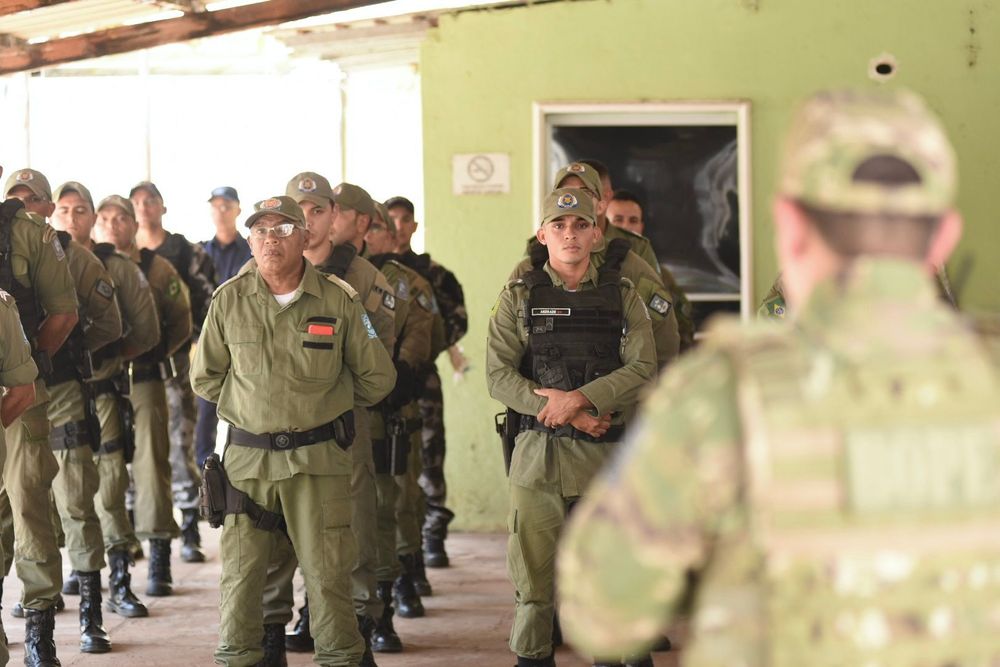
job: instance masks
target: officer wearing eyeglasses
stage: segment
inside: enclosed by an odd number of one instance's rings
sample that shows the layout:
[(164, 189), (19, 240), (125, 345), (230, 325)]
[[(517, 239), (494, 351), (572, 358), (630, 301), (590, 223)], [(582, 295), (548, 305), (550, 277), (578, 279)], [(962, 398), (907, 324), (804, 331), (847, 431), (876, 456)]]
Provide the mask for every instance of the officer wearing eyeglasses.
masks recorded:
[(194, 392), (218, 405), (219, 418), (231, 425), (223, 461), (230, 484), (247, 497), (237, 506), (228, 506), (221, 539), (222, 564), (220, 637), (214, 660), (219, 664), (243, 667), (262, 660), (262, 589), (275, 540), (290, 539), (301, 564), (310, 604), (317, 665), (357, 665), (365, 649), (352, 606), (350, 573), (358, 554), (351, 528), (352, 408), (374, 405), (391, 392), (396, 379), (394, 367), (354, 289), (335, 276), (323, 276), (302, 256), (309, 234), (299, 203), (283, 195), (258, 202), (247, 222), (253, 260), (214, 293), (191, 369)]
[(518, 667), (553, 665), (554, 563), (557, 541), (567, 513), (622, 440), (627, 421), (635, 409), (641, 390), (654, 379), (657, 361), (650, 316), (632, 282), (622, 277), (621, 268), (630, 248), (625, 240), (610, 243), (600, 267), (592, 261), (592, 250), (600, 240), (592, 198), (582, 189), (558, 188), (546, 197), (530, 270), (506, 285), (493, 309), (488, 329), (487, 376), (490, 394), (509, 408), (508, 420), (515, 420), (517, 433), (509, 471), (508, 570), (516, 589), (516, 607), (509, 648), (517, 655)]

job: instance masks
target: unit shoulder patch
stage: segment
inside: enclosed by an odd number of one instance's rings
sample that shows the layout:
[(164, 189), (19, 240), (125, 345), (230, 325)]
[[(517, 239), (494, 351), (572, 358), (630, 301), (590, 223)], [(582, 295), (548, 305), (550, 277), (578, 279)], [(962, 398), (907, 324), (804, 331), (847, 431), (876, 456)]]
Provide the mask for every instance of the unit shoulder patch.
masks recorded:
[(672, 306), (671, 302), (665, 297), (659, 294), (654, 293), (647, 304), (646, 304), (650, 310), (656, 312), (663, 317), (667, 316)]
[(396, 307), (396, 300), (394, 295), (388, 292), (383, 292), (382, 301), (383, 305), (389, 310), (394, 311)]
[(55, 236), (53, 231), (53, 237), (50, 242), (57, 260), (57, 261), (61, 262), (65, 260), (66, 256), (65, 251), (62, 246), (57, 236)]
[(417, 295), (416, 300), (418, 304), (426, 310), (430, 312), (434, 312), (433, 304), (430, 298), (425, 294), (421, 292)]
[(168, 281), (167, 286), (167, 294), (170, 298), (175, 299), (180, 293), (180, 282), (178, 278), (171, 276)]
[(364, 325), (369, 339), (377, 339), (378, 335), (367, 314), (366, 313), (362, 315), (362, 321)]
[(113, 298), (114, 294), (114, 289), (111, 283), (103, 279), (98, 279), (95, 286), (95, 290), (98, 294), (107, 299)]

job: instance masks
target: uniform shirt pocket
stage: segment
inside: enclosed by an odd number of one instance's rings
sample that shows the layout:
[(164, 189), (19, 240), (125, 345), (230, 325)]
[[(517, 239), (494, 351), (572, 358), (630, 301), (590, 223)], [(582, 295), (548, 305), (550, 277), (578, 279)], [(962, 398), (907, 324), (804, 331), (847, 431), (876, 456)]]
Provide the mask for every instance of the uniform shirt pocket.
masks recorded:
[(340, 318), (328, 317), (311, 317), (299, 328), (296, 349), (292, 351), (296, 376), (305, 379), (334, 381), (339, 374), (342, 355), (342, 336), (341, 327), (343, 323)]
[(261, 373), (262, 368), (263, 348), (262, 344), (263, 326), (243, 323), (235, 325), (232, 329), (227, 332), (229, 348), (234, 372), (241, 375), (257, 375)]

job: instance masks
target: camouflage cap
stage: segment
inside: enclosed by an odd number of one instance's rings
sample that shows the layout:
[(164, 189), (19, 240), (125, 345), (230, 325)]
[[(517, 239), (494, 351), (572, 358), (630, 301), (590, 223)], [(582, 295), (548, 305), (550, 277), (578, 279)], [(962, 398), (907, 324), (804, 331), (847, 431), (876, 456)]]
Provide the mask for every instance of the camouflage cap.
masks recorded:
[(307, 227), (301, 207), (293, 197), (281, 195), (269, 198), (258, 202), (254, 204), (254, 213), (246, 220), (245, 227), (250, 228), (263, 216), (271, 214), (280, 216), (287, 219), (298, 227), (305, 229)]
[(285, 194), (298, 202), (306, 200), (322, 206), (330, 206), (333, 199), (333, 192), (329, 180), (315, 172), (302, 172), (291, 178), (286, 186)]
[(70, 181), (62, 184), (57, 187), (53, 194), (54, 198), (53, 201), (57, 202), (65, 195), (71, 193), (75, 193), (85, 200), (95, 212), (94, 203), (91, 193), (83, 184), (74, 181)]
[(558, 188), (545, 197), (543, 204), (541, 225), (563, 216), (573, 215), (594, 223), (595, 219), (594, 205), (591, 197), (587, 191), (576, 188)]
[(388, 208), (386, 205), (376, 201), (374, 205), (376, 212), (376, 217), (382, 220), (390, 233), (395, 234), (397, 230), (394, 221), (388, 212)]
[(584, 183), (584, 189), (590, 192), (595, 198), (600, 199), (602, 195), (603, 190), (600, 177), (594, 168), (582, 162), (573, 162), (559, 170), (557, 174), (553, 185), (553, 189), (562, 187), (563, 181), (572, 176), (578, 177)]
[(114, 194), (106, 197), (101, 200), (96, 210), (99, 211), (109, 206), (114, 206), (120, 208), (131, 217), (135, 219), (135, 212), (134, 207), (130, 200), (119, 195)]
[[(957, 178), (955, 154), (941, 124), (919, 96), (907, 91), (865, 90), (836, 90), (817, 93), (805, 101), (794, 118), (786, 140), (780, 182), (781, 194), (825, 210), (860, 213), (907, 215), (937, 215), (949, 209), (954, 200)], [(863, 178), (858, 170), (869, 161), (880, 156), (900, 160), (912, 167), (918, 178), (911, 182), (891, 186)]]
[(332, 200), (343, 208), (348, 208), (356, 211), (362, 214), (366, 214), (374, 218), (376, 213), (374, 202), (368, 192), (359, 186), (345, 182), (340, 184), (333, 189)]
[(141, 181), (132, 187), (129, 192), (129, 198), (132, 198), (138, 190), (144, 190), (163, 201), (164, 198), (156, 185), (150, 181)]
[(8, 196), (15, 187), (22, 186), (26, 187), (35, 195), (47, 201), (52, 201), (52, 193), (50, 185), (47, 179), (41, 172), (31, 169), (20, 169), (12, 173), (7, 180), (4, 189), (4, 197)]

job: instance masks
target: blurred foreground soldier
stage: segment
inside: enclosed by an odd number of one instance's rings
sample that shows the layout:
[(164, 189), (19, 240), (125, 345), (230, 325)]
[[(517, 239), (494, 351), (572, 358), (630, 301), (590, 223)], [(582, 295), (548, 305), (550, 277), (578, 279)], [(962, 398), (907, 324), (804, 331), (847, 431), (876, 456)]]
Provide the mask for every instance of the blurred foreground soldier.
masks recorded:
[[(133, 413), (128, 398), (129, 383), (125, 368), (128, 361), (154, 347), (160, 339), (160, 327), (151, 289), (140, 268), (127, 256), (116, 251), (111, 242), (95, 243), (91, 237), (97, 218), (92, 197), (88, 189), (80, 182), (68, 182), (59, 186), (54, 193), (56, 208), (53, 218), (54, 225), (70, 234), (76, 242), (90, 249), (101, 261), (112, 278), (115, 298), (121, 315), (123, 332), (120, 339), (103, 347), (92, 355), (93, 377), (91, 381), (100, 428), (99, 448), (94, 453), (100, 479), (95, 504), (110, 568), (106, 609), (125, 617), (145, 617), (149, 612), (131, 590), (129, 545), (138, 542), (124, 502), (129, 479), (126, 465), (134, 453)], [(80, 595), (80, 581), (75, 570), (64, 582), (63, 594)], [(108, 230), (104, 226), (96, 235), (105, 238)]]
[(215, 269), (211, 259), (199, 245), (191, 243), (181, 234), (166, 231), (163, 226), (163, 215), (168, 211), (159, 190), (155, 184), (145, 181), (133, 187), (129, 193), (139, 226), (136, 241), (139, 248), (151, 250), (170, 262), (186, 286), (190, 299), (193, 336), (178, 348), (164, 364), (164, 376), (169, 412), (170, 459), (174, 505), (182, 512), (181, 535), (181, 559), (186, 562), (204, 562), (205, 557), (200, 548), (198, 504), (199, 473), (197, 469), (194, 440), (197, 409), (190, 381), (190, 353), (193, 340), (197, 340), (215, 285)]
[[(418, 482), (426, 498), (426, 509), (422, 527), (423, 549), (417, 556), (421, 559), (417, 564), (419, 593), (427, 596), (431, 592), (423, 570), (424, 563), (429, 567), (448, 567), (449, 561), (445, 546), (449, 523), (454, 519), (454, 513), (446, 507), (447, 487), (444, 472), (446, 445), (444, 425), (444, 410), (441, 380), (435, 361), (437, 353), (419, 374), (418, 400), (422, 422), (421, 441), (422, 469)], [(468, 318), (462, 287), (453, 273), (432, 259), (428, 254), (418, 255), (410, 247), (410, 239), (417, 225), (414, 219), (414, 207), (411, 201), (404, 197), (397, 196), (387, 200), (385, 207), (395, 230), (395, 244), (402, 261), (425, 277), (432, 286), (444, 325), (444, 338), (441, 344), (449, 351), (451, 358), (465, 361), (457, 344), (468, 330)]]
[(599, 238), (591, 198), (581, 190), (562, 187), (546, 197), (537, 238), (547, 252), (533, 251), (533, 270), (506, 285), (494, 307), (488, 329), (487, 374), (490, 395), (508, 406), (507, 423), (512, 437), (504, 447), (514, 446), (509, 459), (508, 571), (516, 590), (515, 618), (509, 645), (521, 667), (554, 665), (552, 640), (555, 590), (555, 552), (564, 519), (621, 440), (640, 393), (656, 374), (656, 362), (649, 315), (631, 282), (622, 278), (618, 268), (628, 249), (624, 242), (614, 242), (600, 270), (590, 263), (592, 247)]
[[(255, 263), (215, 293), (195, 356), (192, 376), (197, 394), (218, 404), (220, 418), (230, 424), (223, 480), (228, 476), (221, 500), (224, 525), (220, 546), (223, 565), (220, 636), (215, 663), (240, 667), (258, 664), (264, 656), (261, 599), (271, 555), (279, 539), (289, 538), (302, 568), (307, 586), (317, 665), (358, 665), (365, 649), (351, 601), (351, 571), (358, 558), (351, 527), (351, 483), (354, 430), (352, 407), (373, 405), (390, 392), (396, 379), (391, 361), (353, 288), (334, 276), (323, 276), (302, 256), (309, 236), (298, 202), (283, 195), (258, 202), (247, 222)], [(214, 454), (206, 462), (206, 489), (213, 488), (208, 466), (219, 466)], [(215, 507), (219, 498), (207, 497), (208, 506)]]
[(941, 126), (917, 96), (905, 92), (857, 91), (822, 92), (809, 99), (794, 118), (786, 147), (774, 217), (785, 294), (796, 316), (782, 327), (765, 322), (744, 330), (732, 325), (711, 335), (705, 349), (680, 363), (646, 404), (642, 427), (573, 518), (560, 557), (561, 612), (566, 636), (583, 652), (606, 657), (639, 650), (675, 615), (690, 605), (692, 637), (683, 649), (682, 664), (702, 666), (882, 665), (886, 667), (996, 664), (1000, 659), (996, 581), (985, 573), (999, 557), (1000, 489), (995, 482), (1000, 460), (1000, 379), (983, 343), (936, 296), (931, 274), (947, 258), (960, 237), (961, 221), (954, 209), (955, 157)]
[[(59, 665), (52, 637), (54, 608), (62, 585), (61, 558), (52, 521), (51, 485), (59, 467), (48, 442), (49, 428), (47, 413), (49, 396), (44, 383), (40, 377), (35, 384), (35, 403), (6, 429), (7, 455), (3, 473), (5, 497), (0, 505), (0, 513), (13, 516), (15, 546), (13, 556), (17, 574), (23, 585), (21, 604), (26, 616), (25, 662), (29, 665)], [(15, 299), (24, 330), (40, 373), (52, 371), (52, 360), (78, 321), (76, 293), (64, 251), (54, 231), (39, 215), (26, 213), (21, 196), (33, 205), (51, 201), (51, 187), (38, 172), (25, 169), (13, 173), (4, 187), (4, 197), (11, 197), (0, 206), (0, 287)]]
[(172, 374), (171, 357), (189, 340), (191, 333), (191, 313), (187, 290), (171, 263), (149, 249), (139, 249), (136, 244), (137, 225), (131, 200), (112, 194), (98, 204), (98, 220), (94, 229), (94, 240), (110, 243), (137, 263), (152, 289), (161, 331), (159, 344), (132, 361), (129, 370), (129, 400), (134, 410), (135, 452), (132, 467), (135, 490), (134, 516), (136, 537), (149, 540), (150, 557), (146, 595), (167, 596), (172, 593), (170, 540), (179, 532), (173, 517), (171, 495), (170, 446), (167, 417), (167, 400), (164, 379)]

